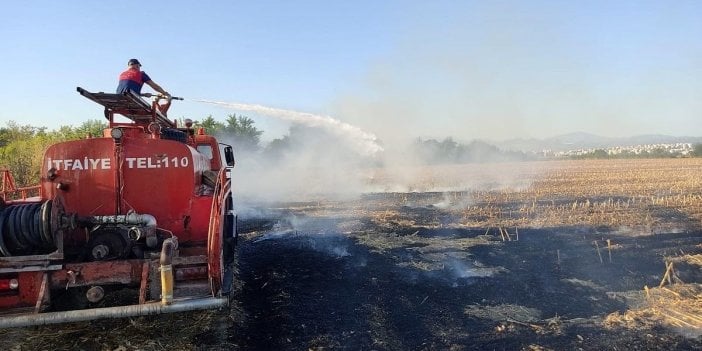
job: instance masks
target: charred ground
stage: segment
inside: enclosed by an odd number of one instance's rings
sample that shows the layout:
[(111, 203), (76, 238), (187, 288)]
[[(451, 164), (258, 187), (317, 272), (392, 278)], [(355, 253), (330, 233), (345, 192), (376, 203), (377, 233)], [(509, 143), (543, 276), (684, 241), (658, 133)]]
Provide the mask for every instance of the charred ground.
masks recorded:
[[(665, 328), (632, 329), (605, 327), (604, 318), (611, 313), (627, 311), (626, 294), (642, 292), (644, 286), (658, 286), (664, 269), (664, 257), (684, 252), (698, 253), (700, 232), (668, 233), (636, 237), (614, 234), (589, 227), (573, 226), (521, 230), (509, 232), (510, 239), (504, 239), (497, 229), (451, 228), (450, 213), (430, 205), (419, 207), (399, 206), (399, 216), (406, 218), (434, 218), (445, 224), (436, 228), (424, 226), (404, 226), (396, 223), (338, 219), (337, 228), (357, 227), (361, 230), (347, 232), (330, 230), (328, 220), (320, 231), (316, 217), (295, 217), (298, 227), (250, 234), (240, 252), (242, 277), (253, 284), (244, 286), (241, 300), (244, 305), (256, 306), (253, 323), (243, 331), (247, 336), (241, 345), (246, 348), (297, 349), (375, 349), (380, 350), (447, 349), (688, 349), (702, 346), (699, 339), (686, 338)], [(699, 274), (690, 269), (686, 281), (699, 281)], [(606, 239), (616, 243), (616, 247), (607, 249)], [(437, 200), (428, 194), (425, 201)], [(600, 255), (594, 242), (600, 242)], [(274, 218), (289, 218), (289, 213)]]

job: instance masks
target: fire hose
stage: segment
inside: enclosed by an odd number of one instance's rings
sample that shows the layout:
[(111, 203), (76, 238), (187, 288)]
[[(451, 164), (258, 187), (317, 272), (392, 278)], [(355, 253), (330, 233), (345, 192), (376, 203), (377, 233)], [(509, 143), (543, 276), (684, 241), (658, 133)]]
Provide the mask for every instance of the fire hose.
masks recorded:
[(147, 93), (141, 93), (143, 94), (139, 94), (143, 97), (160, 99), (173, 100), (184, 100), (184, 98), (182, 97), (176, 97), (168, 95), (159, 94)]

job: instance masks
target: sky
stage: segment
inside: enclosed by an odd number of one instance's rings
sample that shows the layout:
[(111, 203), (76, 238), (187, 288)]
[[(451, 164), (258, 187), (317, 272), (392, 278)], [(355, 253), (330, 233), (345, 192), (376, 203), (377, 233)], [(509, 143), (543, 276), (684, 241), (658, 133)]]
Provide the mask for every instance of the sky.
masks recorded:
[[(4, 83), (0, 90), (0, 127), (9, 121), (52, 129), (103, 117), (101, 107), (77, 94), (76, 86), (92, 91), (114, 92), (118, 76), (130, 58), (138, 58), (149, 76), (173, 95), (186, 98), (172, 106), (168, 117), (200, 119), (210, 115), (223, 122), (228, 114), (243, 112), (195, 100), (251, 104), (330, 117), (387, 140), (395, 138), (438, 138), (503, 140), (513, 138), (543, 138), (573, 132), (586, 132), (610, 137), (657, 134), (702, 137), (702, 1), (472, 1), (468, 0), (242, 1), (50, 1), (4, 2), (0, 33)], [(264, 132), (263, 141), (285, 136), (292, 122), (246, 112)]]

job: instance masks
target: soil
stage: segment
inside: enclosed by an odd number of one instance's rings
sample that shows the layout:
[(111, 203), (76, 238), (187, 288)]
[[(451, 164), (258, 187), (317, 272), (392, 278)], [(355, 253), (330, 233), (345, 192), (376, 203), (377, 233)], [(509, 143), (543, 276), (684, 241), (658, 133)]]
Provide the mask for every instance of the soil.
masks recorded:
[[(646, 232), (602, 225), (557, 225), (538, 227), (481, 227), (465, 225), (467, 213), (444, 204), (446, 193), (375, 193), (354, 200), (259, 204), (240, 215), (235, 302), (229, 309), (5, 330), (0, 332), (0, 348), (6, 350), (681, 350), (702, 349), (701, 325), (633, 322), (617, 323), (629, 312), (646, 305), (646, 289), (675, 289), (671, 286), (662, 286), (667, 257), (701, 254), (700, 238), (702, 233), (696, 221), (674, 209), (656, 212), (658, 230)], [(690, 286), (702, 281), (699, 267), (680, 265), (677, 271), (678, 286)], [(520, 204), (506, 203), (503, 208), (518, 209)]]
[[(286, 229), (278, 219), (268, 231), (249, 233), (240, 249), (240, 269), (244, 283), (240, 304), (256, 308), (245, 311), (248, 321), (239, 332), (247, 336), (235, 343), (245, 349), (451, 350), (608, 350), (689, 349), (702, 348), (702, 339), (683, 335), (661, 326), (631, 329), (605, 326), (603, 320), (610, 313), (627, 311), (627, 294), (643, 294), (643, 286), (658, 286), (665, 268), (662, 258), (680, 252), (699, 253), (700, 232), (664, 233), (645, 236), (622, 236), (587, 227), (563, 227), (524, 230), (512, 231), (504, 241), (497, 228), (489, 230), (457, 227), (451, 222), (451, 215), (431, 205), (416, 205), (384, 209), (399, 211), (401, 217), (418, 219), (439, 218), (442, 225), (432, 228), (422, 225), (408, 226), (391, 222), (379, 223), (368, 218), (344, 218), (326, 208), (317, 210), (312, 216), (304, 216), (305, 211), (286, 211), (270, 218), (288, 218), (296, 225)], [(701, 278), (697, 270), (686, 271), (685, 281), (697, 281)], [(425, 199), (415, 195), (417, 202), (433, 202), (435, 198), (429, 193)], [(617, 244), (608, 251), (606, 239)], [(362, 200), (366, 206), (374, 200), (368, 197)], [(596, 241), (601, 245), (597, 253)]]

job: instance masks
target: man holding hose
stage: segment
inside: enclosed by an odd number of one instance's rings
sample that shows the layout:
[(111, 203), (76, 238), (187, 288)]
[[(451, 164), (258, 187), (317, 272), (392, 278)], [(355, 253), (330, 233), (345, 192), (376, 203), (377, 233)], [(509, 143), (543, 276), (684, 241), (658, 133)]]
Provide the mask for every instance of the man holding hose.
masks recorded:
[(152, 80), (150, 78), (145, 72), (141, 71), (141, 63), (136, 59), (130, 59), (128, 62), (128, 69), (121, 73), (119, 77), (119, 82), (116, 93), (121, 94), (127, 91), (132, 91), (137, 94), (139, 94), (144, 83), (148, 84), (152, 89), (170, 98), (170, 94)]

